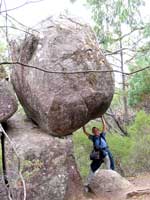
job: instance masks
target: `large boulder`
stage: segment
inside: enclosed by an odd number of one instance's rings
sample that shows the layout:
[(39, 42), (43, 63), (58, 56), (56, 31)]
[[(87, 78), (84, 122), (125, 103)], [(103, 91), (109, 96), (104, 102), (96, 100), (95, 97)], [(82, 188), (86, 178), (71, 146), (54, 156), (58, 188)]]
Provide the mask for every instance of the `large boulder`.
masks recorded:
[(10, 117), (16, 112), (18, 107), (17, 102), (13, 89), (11, 85), (8, 81), (4, 80), (0, 80), (0, 123), (5, 121)]
[[(27, 119), (21, 115), (15, 114), (12, 118), (8, 120), (7, 127), (7, 132), (16, 148), (21, 161), (21, 166), (22, 174), (24, 178), (26, 186), (27, 200), (68, 200), (72, 200), (83, 199), (83, 189), (81, 179), (76, 166), (73, 154), (73, 148), (71, 136), (68, 136), (63, 139), (61, 138), (51, 136), (41, 131), (37, 126)], [(20, 177), (18, 173), (18, 161), (11, 146), (8, 141), (6, 144), (6, 151), (7, 171), (9, 179), (9, 183), (11, 190), (13, 194), (13, 199), (23, 199), (23, 188), (22, 183)], [(4, 194), (5, 196), (4, 192), (0, 196), (1, 200)]]
[[(58, 18), (51, 17), (37, 25), (37, 32), (33, 35), (26, 37), (21, 44), (17, 46), (15, 41), (13, 44), (12, 56), (14, 61), (20, 61), (20, 62), (35, 67), (29, 67), (21, 65), (14, 65), (11, 78), (17, 95), (28, 117), (34, 121), (44, 130), (53, 135), (61, 136), (69, 134), (81, 127), (90, 120), (98, 117), (104, 113), (109, 106), (113, 96), (114, 90), (114, 81), (112, 72), (104, 72), (98, 73), (94, 72), (84, 73), (72, 73), (78, 71), (95, 70), (112, 71), (112, 69), (105, 58), (100, 49), (93, 31), (89, 26), (72, 18), (62, 16)], [(42, 71), (34, 68), (40, 68)], [(51, 70), (51, 73), (46, 72)]]

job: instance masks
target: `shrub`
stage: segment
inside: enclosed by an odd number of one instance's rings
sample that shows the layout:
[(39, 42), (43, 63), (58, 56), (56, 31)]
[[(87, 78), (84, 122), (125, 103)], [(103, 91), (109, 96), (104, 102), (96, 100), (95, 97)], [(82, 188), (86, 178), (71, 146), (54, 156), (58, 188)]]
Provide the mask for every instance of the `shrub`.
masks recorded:
[(116, 167), (116, 171), (118, 171), (121, 175), (126, 176), (128, 173), (129, 157), (133, 149), (133, 147), (134, 141), (129, 137), (122, 136), (118, 134), (114, 133), (115, 134), (109, 134), (107, 135), (107, 139), (110, 149), (113, 154), (115, 162)]
[(82, 132), (81, 128), (77, 133), (75, 133), (73, 137), (74, 147), (74, 153), (78, 167), (78, 168), (83, 179), (85, 179), (87, 177), (89, 170), (90, 161), (89, 159), (89, 155), (92, 148), (92, 144)]
[(135, 120), (128, 130), (129, 130), (131, 137), (134, 142), (134, 145), (130, 155), (130, 161), (132, 170), (136, 173), (136, 172), (140, 172), (149, 171), (150, 167), (149, 154), (150, 156), (150, 114), (147, 114), (143, 111), (141, 111), (137, 113)]

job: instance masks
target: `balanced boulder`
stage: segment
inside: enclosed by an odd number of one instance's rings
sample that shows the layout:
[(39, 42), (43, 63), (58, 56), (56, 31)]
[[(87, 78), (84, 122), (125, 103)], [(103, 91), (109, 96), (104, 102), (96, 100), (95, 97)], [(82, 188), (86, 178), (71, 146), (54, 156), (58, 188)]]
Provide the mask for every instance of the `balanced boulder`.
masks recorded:
[[(82, 183), (75, 161), (73, 154), (73, 146), (71, 136), (68, 136), (63, 139), (46, 134), (28, 119), (24, 116), (15, 114), (12, 118), (8, 120), (7, 127), (7, 132), (10, 137), (11, 141), (14, 143), (20, 158), (21, 169), (24, 180), (26, 184), (26, 188), (27, 200), (68, 200), (72, 200), (83, 199), (83, 190)], [(15, 154), (10, 143), (6, 140), (6, 156), (7, 174), (9, 178), (9, 185), (13, 194), (14, 199), (23, 199), (23, 187), (18, 168), (19, 164)], [(4, 191), (0, 195), (0, 199), (3, 199)]]
[(8, 81), (4, 80), (0, 80), (0, 123), (5, 121), (14, 114), (17, 110), (17, 102), (13, 89), (11, 85)]
[[(110, 104), (114, 93), (114, 82), (112, 70), (106, 59), (102, 53), (97, 42), (95, 35), (89, 25), (82, 23), (78, 20), (63, 16), (58, 17), (51, 17), (46, 20), (41, 22), (37, 27), (37, 33), (30, 36), (26, 37), (22, 43), (17, 45), (13, 45), (12, 52), (13, 60), (18, 61), (23, 64), (17, 64), (13, 66), (13, 70), (11, 78), (17, 95), (28, 117), (37, 123), (40, 127), (51, 135), (62, 136), (70, 134), (74, 131), (81, 127), (89, 121), (102, 115), (106, 111)], [(94, 71), (96, 70), (103, 71), (98, 73)]]

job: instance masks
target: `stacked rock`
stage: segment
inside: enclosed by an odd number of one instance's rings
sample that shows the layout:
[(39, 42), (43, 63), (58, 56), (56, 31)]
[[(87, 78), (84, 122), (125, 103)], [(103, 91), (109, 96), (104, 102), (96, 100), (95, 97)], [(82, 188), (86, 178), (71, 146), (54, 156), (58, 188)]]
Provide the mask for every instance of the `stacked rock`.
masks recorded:
[[(28, 117), (34, 121), (45, 131), (52, 135), (58, 136), (62, 136), (70, 134), (81, 127), (89, 121), (103, 114), (109, 106), (113, 96), (114, 90), (114, 82), (112, 69), (106, 60), (100, 49), (93, 31), (88, 25), (67, 17), (62, 16), (58, 18), (50, 18), (42, 22), (38, 27), (39, 33), (25, 38), (21, 45), (13, 52), (14, 59), (20, 58), (20, 62), (34, 67), (29, 67), (21, 65), (16, 65), (13, 67), (12, 80), (16, 93)], [(98, 73), (95, 70), (103, 71)], [(42, 70), (34, 69), (38, 68)], [(86, 71), (92, 71), (87, 73)]]

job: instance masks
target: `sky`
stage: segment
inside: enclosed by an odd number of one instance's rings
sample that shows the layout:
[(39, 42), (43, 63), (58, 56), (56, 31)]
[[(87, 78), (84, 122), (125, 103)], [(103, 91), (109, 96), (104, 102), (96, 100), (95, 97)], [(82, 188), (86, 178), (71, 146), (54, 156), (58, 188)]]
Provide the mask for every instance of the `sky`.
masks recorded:
[[(72, 4), (69, 0), (43, 0), (39, 2), (36, 2), (39, 0), (5, 0), (7, 8), (7, 9), (11, 9), (19, 6), (24, 4), (26, 2), (35, 2), (33, 3), (29, 3), (18, 9), (13, 10), (15, 11), (10, 11), (7, 13), (14, 17), (19, 21), (20, 21), (27, 26), (32, 26), (36, 24), (42, 20), (52, 15), (56, 15), (60, 13), (64, 13), (65, 10), (68, 10), (70, 14), (77, 16), (81, 18), (85, 21), (89, 23), (92, 23), (91, 17), (91, 13), (89, 9), (83, 5), (85, 1), (86, 0), (79, 0), (76, 2)], [(1, 9), (1, 11), (5, 10), (5, 7), (4, 2)]]
[[(10, 15), (26, 26), (28, 27), (32, 27), (41, 21), (48, 17), (52, 15), (57, 15), (61, 13), (65, 13), (66, 10), (68, 10), (70, 14), (78, 17), (83, 19), (85, 22), (90, 23), (92, 27), (94, 23), (92, 19), (92, 13), (90, 9), (90, 7), (85, 6), (85, 4), (86, 0), (76, 0), (76, 2), (71, 4), (70, 0), (0, 0), (4, 3), (2, 3), (2, 7), (0, 9), (2, 11), (6, 10), (4, 2), (6, 2), (6, 6), (8, 10), (13, 8), (20, 7), (20, 8), (9, 11), (8, 14)], [(146, 6), (142, 9), (141, 10), (145, 20), (150, 21), (150, 16), (149, 12), (150, 8), (150, 0), (145, 0), (146, 4)], [(4, 20), (1, 20), (3, 18), (0, 18), (0, 25), (4, 25)], [(3, 16), (7, 13), (3, 12), (2, 14)], [(125, 30), (126, 33), (129, 30)], [(21, 5), (25, 5), (23, 6), (21, 8)], [(26, 4), (26, 5), (23, 4), (27, 3)]]
[[(40, 21), (48, 17), (48, 16), (61, 13), (68, 9), (70, 13), (77, 16), (82, 18), (86, 21), (90, 23), (92, 23), (90, 9), (89, 9), (83, 5), (86, 1), (87, 0), (77, 0), (74, 4), (70, 3), (70, 0), (5, 0), (7, 9), (11, 9), (19, 6), (22, 5), (26, 2), (27, 4), (24, 6), (14, 10), (15, 11), (10, 11), (7, 13), (14, 17), (19, 21), (23, 23), (28, 26), (32, 26), (36, 24)], [(145, 0), (146, 4), (146, 5), (142, 10), (142, 14), (145, 16), (149, 16), (150, 4), (150, 0)], [(3, 0), (1, 11), (5, 10), (5, 5)], [(28, 2), (33, 2), (31, 3)]]

